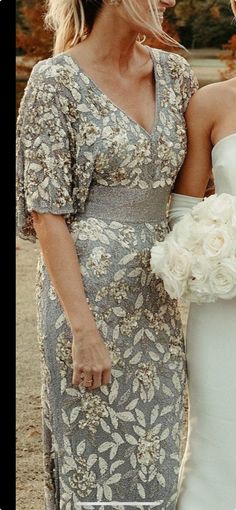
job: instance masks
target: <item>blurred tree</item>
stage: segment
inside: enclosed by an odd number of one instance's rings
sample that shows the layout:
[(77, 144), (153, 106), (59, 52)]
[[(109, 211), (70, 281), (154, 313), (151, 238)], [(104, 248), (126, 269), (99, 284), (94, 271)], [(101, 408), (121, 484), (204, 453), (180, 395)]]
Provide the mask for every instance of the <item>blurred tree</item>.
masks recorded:
[(21, 5), (21, 0), (18, 0), (19, 9), (18, 10), (18, 21), (16, 31), (16, 46), (19, 54), (23, 54), (24, 55), (21, 60), (21, 64), (17, 65), (17, 70), (20, 71), (26, 70), (30, 66), (32, 61), (36, 62), (39, 60), (50, 57), (52, 53), (53, 41), (53, 36), (51, 32), (45, 29), (43, 20), (44, 14), (44, 8), (41, 3), (30, 0)]
[(223, 45), (225, 49), (229, 50), (229, 54), (220, 56), (220, 58), (226, 62), (227, 67), (225, 71), (221, 72), (221, 75), (222, 79), (229, 79), (236, 76), (236, 34), (231, 37), (231, 38), (227, 44)]
[(221, 47), (235, 32), (235, 28), (232, 23), (232, 16), (230, 11), (224, 0), (218, 0), (217, 4), (215, 3), (207, 10), (200, 10), (193, 22), (192, 26), (193, 34), (193, 39), (197, 47)]
[(21, 0), (16, 0), (16, 21), (17, 25), (21, 23), (20, 9), (21, 5)]
[(184, 46), (193, 48), (206, 47), (220, 47), (235, 33), (235, 29), (232, 24), (232, 14), (230, 9), (228, 0), (178, 0), (175, 10), (176, 20), (176, 26), (180, 36), (181, 41)]

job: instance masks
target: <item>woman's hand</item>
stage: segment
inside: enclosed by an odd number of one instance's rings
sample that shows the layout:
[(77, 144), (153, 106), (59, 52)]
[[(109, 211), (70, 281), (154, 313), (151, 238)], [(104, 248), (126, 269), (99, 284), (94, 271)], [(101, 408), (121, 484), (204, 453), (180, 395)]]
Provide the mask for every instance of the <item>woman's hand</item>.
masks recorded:
[[(78, 255), (72, 238), (65, 221), (64, 217), (51, 214), (46, 214), (34, 213), (34, 224), (49, 274), (52, 282), (63, 307), (72, 331), (73, 337), (72, 348), (73, 370), (73, 376), (72, 383), (78, 385), (83, 381), (84, 386), (94, 390), (100, 386), (111, 382), (111, 361), (109, 351), (96, 326), (95, 320), (89, 307), (85, 293), (80, 267)], [(87, 382), (92, 380), (92, 383)]]
[[(72, 347), (73, 373), (72, 384), (77, 385), (83, 382), (84, 386), (90, 389), (94, 389), (104, 384), (109, 384), (111, 381), (111, 370), (112, 366), (109, 351), (100, 335), (99, 331), (95, 328), (91, 329), (83, 330), (83, 332), (75, 333), (73, 337)], [(80, 377), (83, 373), (84, 378)]]
[[(99, 333), (92, 313), (89, 307), (85, 293), (80, 267), (78, 255), (74, 243), (63, 216), (46, 213), (37, 213), (35, 212), (33, 216), (35, 229), (38, 237), (45, 262), (52, 282), (63, 307), (72, 331), (73, 337), (72, 347), (73, 369), (73, 384), (80, 384), (82, 381), (81, 375), (84, 374), (84, 385), (92, 389), (111, 382), (111, 361), (109, 351)], [(92, 379), (92, 384), (87, 382)]]

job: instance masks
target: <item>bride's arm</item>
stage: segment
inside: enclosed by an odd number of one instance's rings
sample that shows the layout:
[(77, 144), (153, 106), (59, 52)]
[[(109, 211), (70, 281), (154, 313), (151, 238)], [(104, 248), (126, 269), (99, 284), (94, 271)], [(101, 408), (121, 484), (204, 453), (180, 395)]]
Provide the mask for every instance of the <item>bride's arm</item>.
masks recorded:
[(185, 116), (187, 131), (188, 151), (184, 163), (179, 173), (172, 192), (169, 213), (169, 224), (171, 228), (203, 198), (212, 171), (211, 156), (212, 147), (211, 138), (211, 134), (214, 121), (214, 115), (211, 115), (209, 109), (209, 91), (207, 86), (193, 95), (189, 103)]
[(175, 193), (196, 197), (203, 197), (210, 177), (212, 168), (211, 155), (212, 148), (211, 135), (214, 123), (214, 112), (211, 112), (210, 97), (211, 93), (207, 86), (195, 93), (190, 100), (185, 116), (187, 131), (187, 140), (188, 146), (186, 158), (175, 183), (173, 191)]

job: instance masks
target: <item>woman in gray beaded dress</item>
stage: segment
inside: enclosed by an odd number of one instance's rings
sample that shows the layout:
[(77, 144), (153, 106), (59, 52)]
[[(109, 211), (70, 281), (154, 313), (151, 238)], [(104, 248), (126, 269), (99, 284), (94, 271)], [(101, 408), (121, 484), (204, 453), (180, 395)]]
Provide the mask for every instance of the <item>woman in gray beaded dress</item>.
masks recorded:
[(165, 9), (174, 5), (175, 0), (49, 0), (48, 19), (56, 29), (55, 55), (34, 65), (20, 108), (17, 127), (17, 196), (18, 233), (21, 237), (32, 240), (39, 239), (42, 255), (39, 261), (37, 279), (38, 330), (42, 357), (42, 391), (45, 480), (45, 510), (147, 508), (175, 510), (185, 375), (185, 360), (182, 329), (176, 302), (169, 298), (161, 282), (150, 271), (150, 251), (155, 239), (163, 239), (167, 232), (167, 208), (170, 191), (186, 154), (186, 133), (184, 113), (190, 98), (197, 88), (195, 79), (187, 62), (177, 54), (151, 49), (137, 42), (138, 33), (161, 35), (161, 24)]

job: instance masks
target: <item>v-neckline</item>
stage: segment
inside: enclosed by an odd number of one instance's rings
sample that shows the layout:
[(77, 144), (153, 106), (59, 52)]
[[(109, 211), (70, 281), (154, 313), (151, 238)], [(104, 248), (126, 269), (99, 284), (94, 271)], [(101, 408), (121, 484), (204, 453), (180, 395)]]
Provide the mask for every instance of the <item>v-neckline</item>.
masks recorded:
[(79, 72), (84, 75), (89, 82), (91, 86), (105, 98), (107, 102), (109, 102), (115, 109), (119, 111), (131, 122), (150, 139), (152, 138), (156, 130), (157, 126), (160, 108), (160, 80), (158, 85), (157, 75), (156, 68), (156, 60), (153, 51), (151, 47), (146, 46), (149, 52), (153, 65), (153, 72), (155, 88), (155, 98), (154, 119), (152, 128), (150, 132), (145, 129), (141, 124), (134, 119), (113, 101), (96, 83), (83, 69), (80, 65), (77, 60), (68, 53), (61, 53), (61, 55), (65, 57), (70, 59)]

